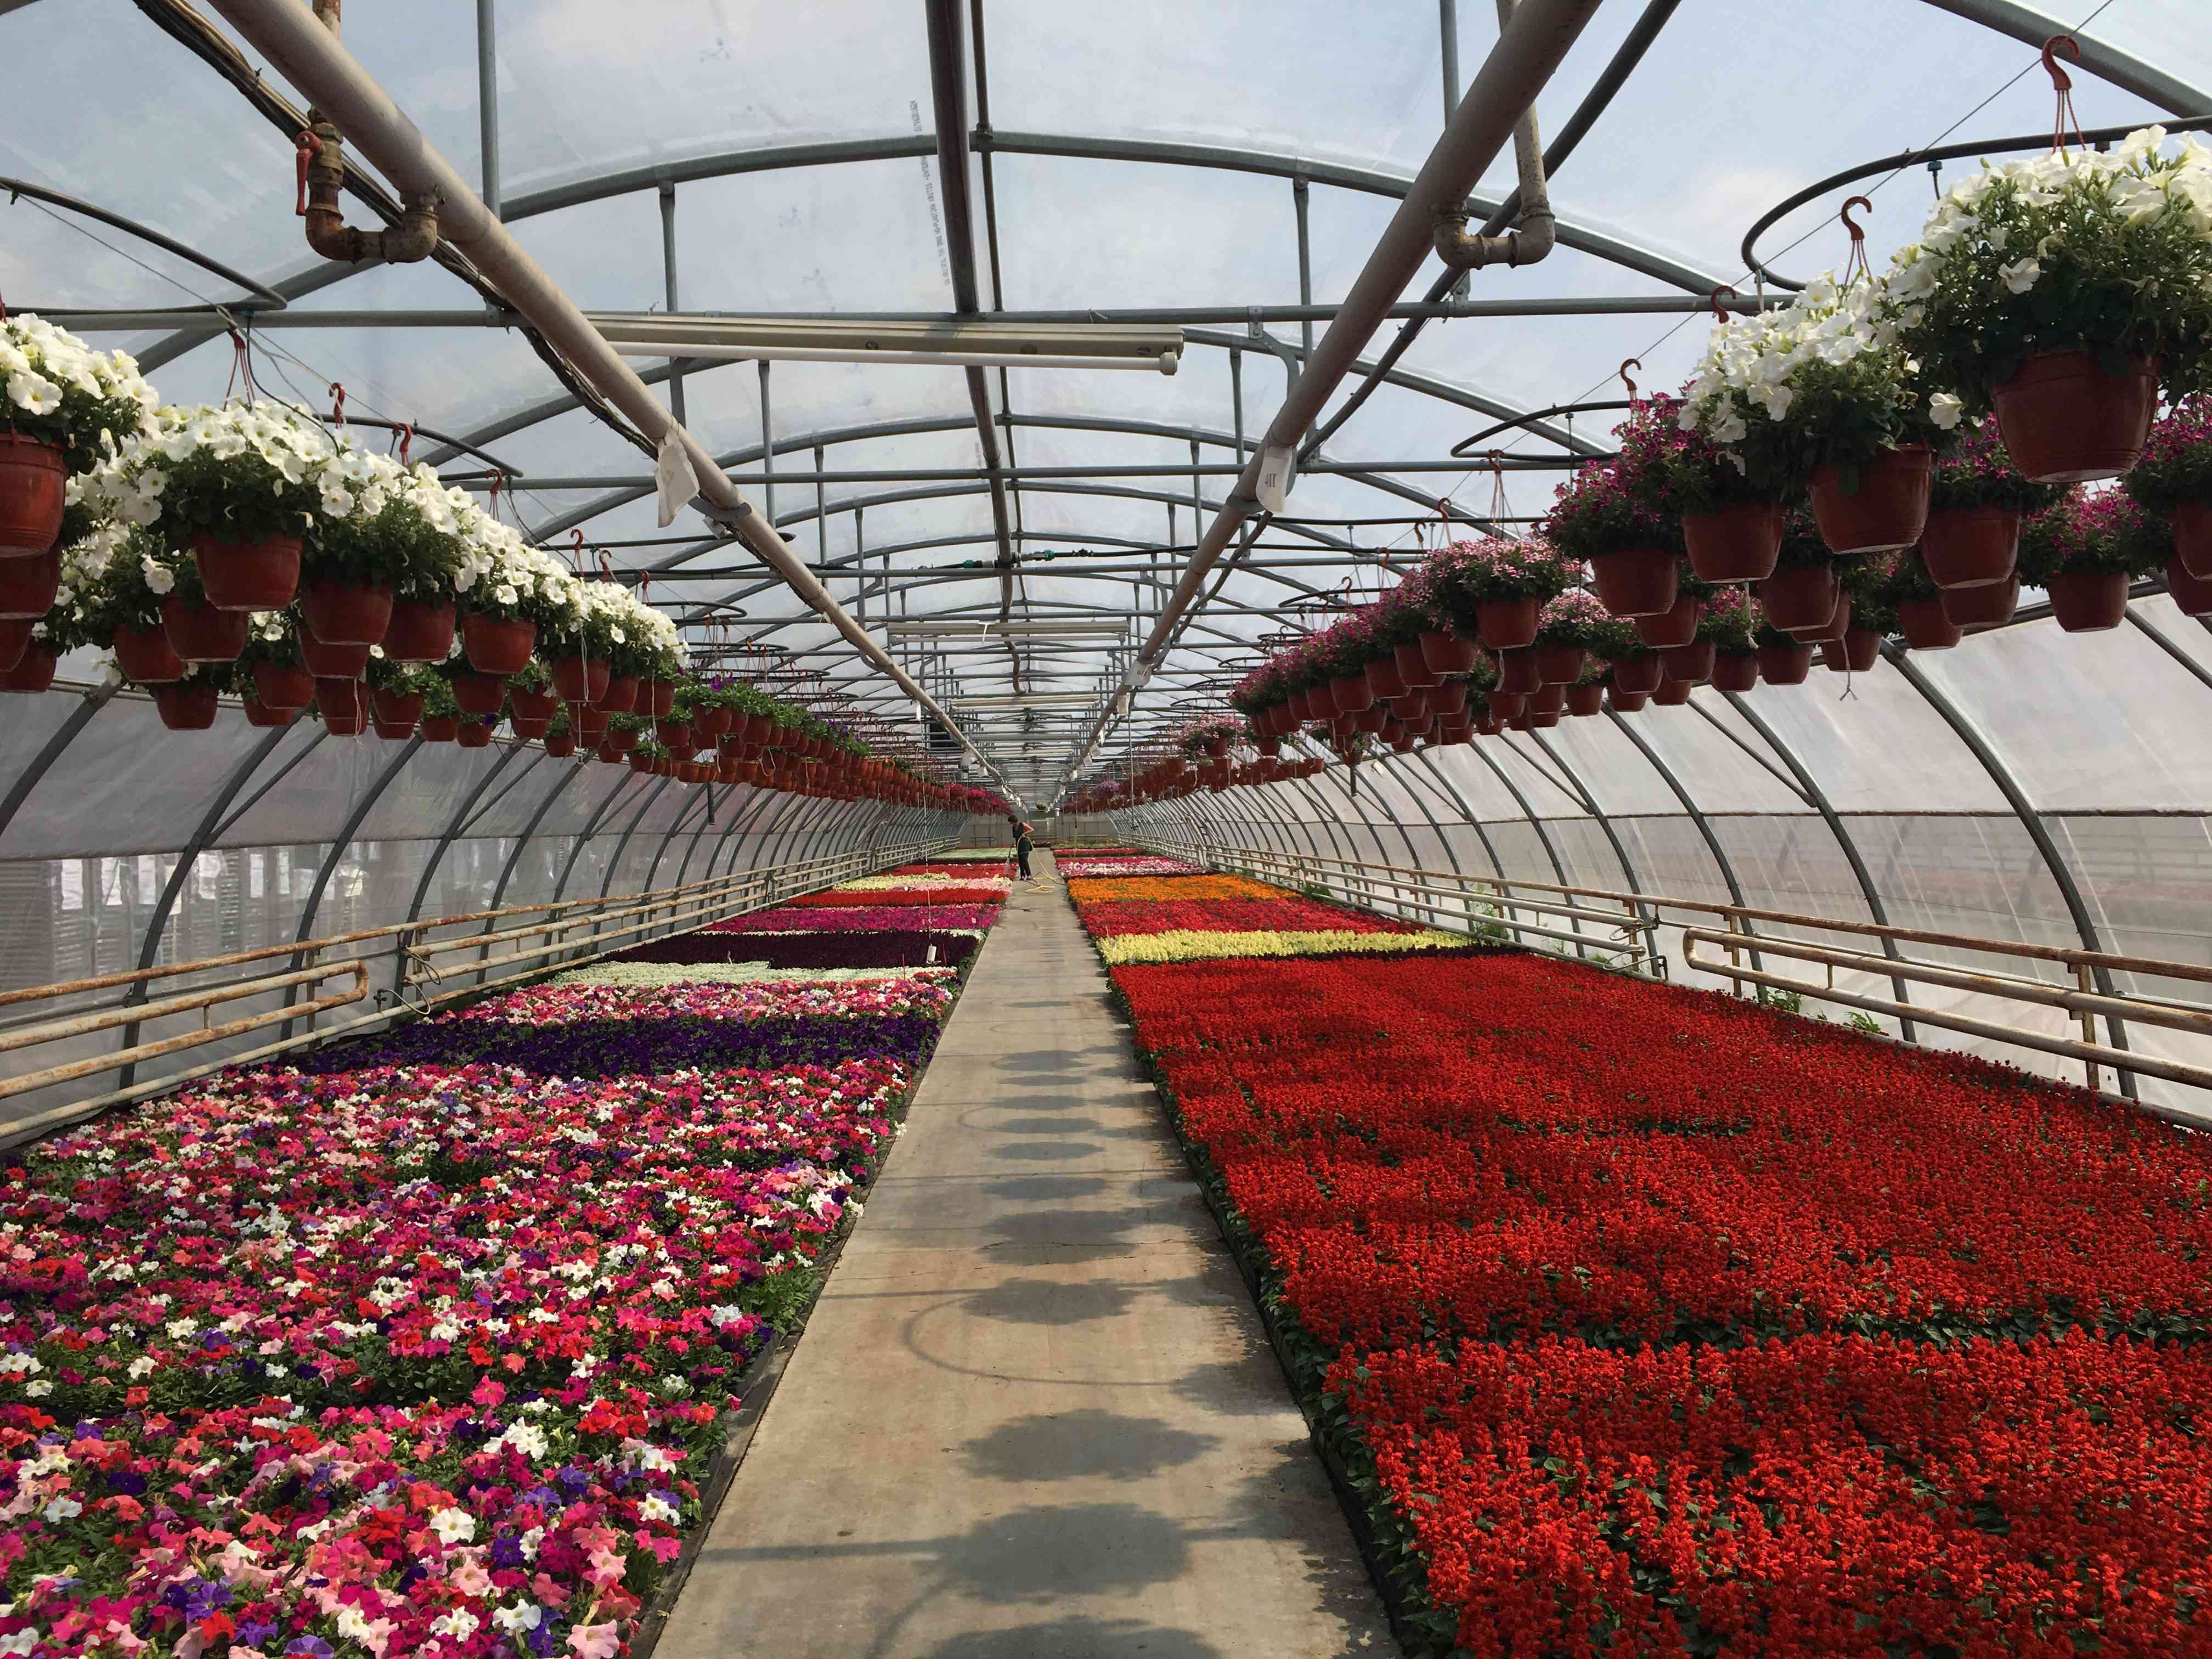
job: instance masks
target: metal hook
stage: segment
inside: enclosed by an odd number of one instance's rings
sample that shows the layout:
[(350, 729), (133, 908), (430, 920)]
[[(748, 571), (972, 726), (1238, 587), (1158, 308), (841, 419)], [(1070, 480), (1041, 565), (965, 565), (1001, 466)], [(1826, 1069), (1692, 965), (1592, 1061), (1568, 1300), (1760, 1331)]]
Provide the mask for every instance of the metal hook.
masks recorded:
[(1632, 368), (1640, 370), (1643, 367), (1639, 358), (1630, 357), (1623, 360), (1617, 373), (1626, 389), (1632, 407), (1636, 403), (1638, 389), (1636, 382), (1628, 372)]

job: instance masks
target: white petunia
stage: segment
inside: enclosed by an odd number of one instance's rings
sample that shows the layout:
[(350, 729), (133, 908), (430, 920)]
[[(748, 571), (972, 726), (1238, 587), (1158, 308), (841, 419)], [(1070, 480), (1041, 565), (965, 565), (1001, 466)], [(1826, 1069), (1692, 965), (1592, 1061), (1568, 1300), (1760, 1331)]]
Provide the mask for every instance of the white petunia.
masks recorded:
[(1938, 392), (1929, 398), (1929, 417), (1932, 423), (1942, 430), (1951, 430), (1959, 425), (1963, 415), (1963, 402), (1957, 395), (1946, 392)]

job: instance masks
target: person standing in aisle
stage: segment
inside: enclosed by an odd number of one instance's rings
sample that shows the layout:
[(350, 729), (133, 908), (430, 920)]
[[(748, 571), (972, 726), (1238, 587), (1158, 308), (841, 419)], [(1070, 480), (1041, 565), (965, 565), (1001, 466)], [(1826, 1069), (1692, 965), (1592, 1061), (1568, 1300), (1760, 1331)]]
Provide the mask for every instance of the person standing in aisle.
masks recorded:
[(1042, 886), (1045, 884), (1035, 882), (1030, 860), (1034, 845), (1034, 825), (1016, 817), (1013, 822), (1018, 876), (1023, 880), (1031, 881), (1033, 885)]

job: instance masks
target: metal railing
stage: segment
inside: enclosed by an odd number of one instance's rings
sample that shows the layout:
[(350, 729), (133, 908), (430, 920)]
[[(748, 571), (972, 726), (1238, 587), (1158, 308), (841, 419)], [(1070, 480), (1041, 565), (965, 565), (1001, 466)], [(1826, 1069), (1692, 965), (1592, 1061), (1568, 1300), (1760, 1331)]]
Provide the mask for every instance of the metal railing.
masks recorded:
[[(0, 1078), (0, 1101), (112, 1071), (123, 1074), (118, 1087), (0, 1126), (2, 1146), (125, 1101), (149, 1097), (224, 1067), (257, 1061), (612, 954), (657, 936), (694, 929), (927, 855), (948, 844), (943, 839), (855, 850), (635, 894), (459, 913), (182, 962), (0, 993), (0, 1056), (122, 1029), (121, 1048)], [(281, 1028), (275, 1041), (152, 1079), (134, 1077), (138, 1062), (203, 1047), (273, 1025)], [(240, 975), (149, 1000), (159, 981), (244, 969)], [(199, 1025), (143, 1042), (136, 1040), (141, 1024), (200, 1013)], [(275, 1006), (217, 1024), (210, 1010), (263, 996), (278, 999)], [(352, 1018), (325, 1025), (323, 1015), (373, 1000), (375, 1006)], [(120, 991), (123, 995), (86, 1009), (76, 1000)], [(326, 981), (352, 980), (343, 993), (318, 994)]]
[[(2212, 1008), (2098, 987), (2100, 975), (2130, 972), (2206, 986), (2212, 1004), (2212, 966), (1613, 889), (1549, 884), (1280, 852), (1213, 842), (1133, 838), (1152, 850), (1340, 900), (1357, 908), (1419, 919), (1442, 929), (1517, 942), (1533, 940), (1601, 952), (1606, 964), (1666, 979), (1668, 964), (1657, 946), (1660, 927), (1680, 927), (1685, 966), (1728, 980), (1739, 995), (1747, 985), (1896, 1018), (1907, 1034), (1920, 1023), (2081, 1063), (2089, 1089), (2100, 1089), (2106, 1068), (2130, 1096), (2137, 1073), (2198, 1089), (2212, 1089), (2212, 1070), (2124, 1046), (2129, 1023), (2212, 1039)], [(1904, 1000), (1906, 985), (1926, 986), (2063, 1012), (2077, 1023), (2078, 1038)], [(1906, 954), (1907, 945), (2057, 968), (2069, 985), (1999, 968), (1964, 968)], [(1759, 928), (1760, 925), (1880, 940), (1880, 951), (1844, 949)], [(1894, 1000), (1836, 987), (1837, 969), (1892, 981)], [(1820, 968), (1824, 978), (1799, 978), (1766, 967), (1765, 957)], [(2096, 1020), (2105, 1018), (2111, 1041), (2098, 1040)], [(1597, 924), (1604, 933), (1580, 932), (1580, 924)]]

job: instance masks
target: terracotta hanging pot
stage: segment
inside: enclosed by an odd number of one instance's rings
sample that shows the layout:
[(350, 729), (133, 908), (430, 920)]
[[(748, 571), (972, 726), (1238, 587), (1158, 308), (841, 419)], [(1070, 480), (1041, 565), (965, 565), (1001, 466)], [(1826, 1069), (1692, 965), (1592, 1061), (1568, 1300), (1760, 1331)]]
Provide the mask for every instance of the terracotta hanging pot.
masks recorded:
[(1557, 713), (1564, 710), (1565, 687), (1557, 683), (1547, 683), (1540, 685), (1528, 695), (1524, 705), (1526, 711), (1537, 714)]
[(2119, 627), (2125, 618), (2130, 579), (2125, 572), (2061, 572), (2052, 574), (2045, 584), (2053, 616), (2063, 630), (2069, 633), (2106, 631)]
[(1812, 648), (1808, 645), (1772, 643), (1760, 645), (1755, 653), (1760, 678), (1770, 685), (1786, 686), (1802, 684), (1808, 678), (1813, 654)]
[(1508, 716), (1493, 707), (1486, 708), (1474, 719), (1474, 728), (1478, 734), (1487, 736), (1496, 736), (1504, 729)]
[(1640, 692), (1626, 692), (1615, 686), (1607, 690), (1607, 703), (1608, 709), (1623, 714), (1640, 713), (1648, 704), (1650, 694)]
[(60, 655), (34, 639), (24, 650), (13, 668), (0, 672), (0, 691), (25, 694), (42, 693), (51, 688)]
[(326, 731), (334, 736), (359, 736), (367, 730), (369, 723), (368, 711), (365, 704), (359, 704), (350, 711), (324, 709), (321, 717)]
[(461, 749), (483, 749), (489, 745), (492, 732), (492, 723), (487, 720), (465, 719), (459, 725), (456, 741)]
[(1401, 720), (1411, 722), (1425, 718), (1434, 707), (1432, 691), (1423, 690), (1405, 694), (1391, 700), (1392, 712)]
[(298, 711), (289, 708), (277, 708), (264, 703), (249, 694), (241, 698), (241, 707), (249, 726), (267, 729), (281, 728), (291, 725), (295, 719)]
[(52, 550), (60, 532), (65, 501), (67, 465), (64, 453), (59, 447), (0, 429), (0, 558), (41, 555)]
[[(1428, 672), (1439, 678), (1446, 675), (1472, 672), (1477, 659), (1478, 643), (1450, 632), (1430, 629), (1419, 635), (1419, 653)], [(1531, 623), (1527, 636), (1533, 638), (1534, 626)], [(1409, 678), (1408, 685), (1415, 683)]]
[(1947, 617), (1941, 599), (1914, 599), (1898, 601), (1899, 629), (1910, 649), (1927, 651), (1954, 647), (1962, 638), (1961, 629)]
[(1466, 680), (1452, 680), (1443, 684), (1427, 692), (1427, 705), (1430, 711), (1441, 715), (1450, 715), (1461, 714), (1466, 709), (1468, 688)]
[(370, 726), (379, 738), (389, 741), (404, 740), (415, 735), (417, 725), (413, 720), (396, 720), (386, 719), (372, 707), (370, 710)]
[(2173, 509), (2168, 517), (2174, 540), (2178, 561), (2191, 575), (2212, 580), (2212, 503), (2185, 503)]
[(1841, 640), (1850, 628), (1852, 611), (1851, 596), (1839, 592), (1836, 605), (1826, 623), (1815, 627), (1787, 629), (1804, 643), (1817, 645), (1831, 640)]
[(1364, 669), (1357, 673), (1334, 678), (1328, 684), (1334, 709), (1340, 714), (1357, 714), (1368, 709), (1375, 702), (1376, 692)]
[(581, 744), (587, 746), (596, 746), (609, 728), (610, 716), (603, 711), (588, 707), (571, 704), (569, 708), (570, 722)]
[(1843, 594), (1833, 565), (1822, 561), (1778, 570), (1758, 584), (1757, 595), (1767, 621), (1775, 628), (1802, 635), (1828, 626)]
[(636, 709), (640, 683), (635, 676), (611, 674), (602, 696), (596, 700), (597, 706), (611, 714), (630, 713)]
[(219, 610), (244, 611), (283, 610), (291, 604), (299, 589), (303, 543), (301, 536), (280, 535), (250, 540), (226, 538), (202, 530), (191, 535), (189, 543), (208, 601)]
[(18, 619), (33, 621), (44, 617), (53, 606), (59, 587), (61, 564), (58, 547), (40, 554), (0, 558), (0, 620)]
[(1717, 647), (1709, 641), (1668, 647), (1657, 653), (1664, 678), (1694, 684), (1710, 680)]
[(1543, 681), (1532, 653), (1525, 648), (1502, 650), (1498, 654), (1499, 689), (1510, 694), (1526, 695), (1534, 692)]
[(163, 683), (150, 686), (149, 690), (164, 728), (173, 731), (198, 731), (211, 728), (218, 708), (219, 690), (215, 685), (203, 684)]
[[(733, 728), (736, 716), (733, 708), (721, 706), (701, 706), (693, 711), (691, 720), (694, 729), (703, 740), (716, 740)], [(523, 702), (523, 694), (514, 691), (512, 695), (517, 710), (533, 715), (539, 711), (534, 704), (526, 709)], [(543, 711), (550, 715), (553, 710), (549, 707)]]
[(365, 584), (311, 580), (301, 588), (299, 601), (306, 631), (325, 644), (368, 647), (380, 644), (390, 623), (394, 599), (392, 590)]
[(1601, 712), (1605, 688), (1600, 683), (1577, 684), (1565, 689), (1565, 708), (1569, 714), (1579, 717), (1596, 715)]
[(1955, 626), (1969, 633), (2009, 622), (2016, 609), (2021, 586), (2017, 574), (2001, 583), (1942, 590), (1938, 599), (1944, 614)]
[(610, 682), (611, 665), (604, 659), (565, 655), (549, 661), (548, 667), (556, 693), (569, 705), (597, 704), (605, 696)]
[(1407, 685), (1398, 668), (1394, 653), (1372, 659), (1367, 664), (1364, 672), (1376, 696), (1392, 698), (1405, 695), (1411, 688)]
[(558, 759), (570, 757), (576, 752), (577, 742), (574, 732), (571, 731), (549, 734), (544, 738), (544, 750), (548, 757)]
[(446, 743), (456, 741), (459, 725), (459, 716), (451, 714), (424, 715), (421, 722), (420, 735), (425, 743)]
[(655, 721), (655, 733), (657, 739), (665, 746), (682, 757), (686, 757), (700, 746), (696, 738), (693, 728), (688, 721), (679, 721), (672, 718)]
[(250, 619), (246, 612), (220, 610), (203, 601), (194, 602), (173, 592), (161, 599), (162, 629), (178, 658), (190, 665), (202, 665), (235, 661), (246, 644)]
[(1691, 567), (1695, 574), (1707, 582), (1735, 582), (1761, 580), (1773, 572), (1778, 560), (1787, 514), (1780, 505), (1747, 501), (1705, 514), (1686, 514), (1680, 520)]
[(742, 732), (744, 741), (753, 745), (764, 745), (772, 739), (775, 729), (773, 720), (766, 715), (746, 715), (742, 720)]
[(656, 718), (670, 714), (672, 710), (676, 686), (672, 681), (656, 679), (647, 683), (651, 695), (649, 707), (641, 707), (639, 711)]
[(373, 715), (380, 726), (387, 723), (403, 726), (411, 731), (422, 716), (425, 698), (420, 692), (405, 693), (386, 690), (374, 690), (371, 693)]
[(1489, 708), (1502, 719), (1509, 719), (1521, 712), (1527, 701), (1525, 694), (1509, 692), (1501, 688), (1492, 691), (1489, 699)]
[(537, 624), (526, 617), (498, 618), (487, 613), (473, 612), (462, 616), (460, 624), (464, 651), (471, 666), (480, 673), (503, 677), (519, 672), (527, 665), (536, 643)]
[(2169, 561), (2166, 573), (2169, 595), (2184, 615), (2198, 617), (2212, 613), (2212, 578), (2200, 577), (2189, 571), (2178, 556)]
[(1663, 680), (1662, 685), (1651, 696), (1652, 704), (1661, 707), (1678, 707), (1689, 703), (1694, 687), (1692, 683), (1669, 679)]
[(314, 678), (306, 667), (264, 661), (252, 665), (255, 699), (270, 708), (296, 711), (306, 708), (314, 701)]
[(478, 718), (496, 717), (506, 702), (506, 682), (497, 676), (464, 671), (452, 675), (451, 685), (455, 702), (465, 716)]
[(1808, 491), (1814, 523), (1829, 550), (1838, 556), (1893, 550), (1918, 543), (1929, 516), (1934, 456), (1927, 446), (1915, 444), (1885, 451), (1856, 471), (1856, 490), (1846, 489), (1844, 469), (1832, 466), (1818, 468), (1812, 476)]
[(412, 664), (443, 662), (450, 654), (456, 629), (456, 606), (450, 601), (440, 603), (403, 595), (394, 599), (392, 615), (381, 642), (386, 657), (393, 662)]
[(1613, 682), (1617, 689), (1629, 695), (1647, 696), (1657, 690), (1664, 677), (1664, 667), (1661, 657), (1655, 652), (1613, 659), (1611, 665)]
[(1378, 734), (1383, 731), (1388, 717), (1388, 710), (1378, 703), (1352, 714), (1340, 717), (1350, 720), (1353, 730), (1372, 734)]
[(2012, 574), (2016, 558), (2021, 515), (2020, 509), (2001, 507), (1942, 508), (1930, 513), (1920, 544), (1921, 558), (1929, 577), (1939, 589), (1991, 584), (2002, 581)]
[(1693, 640), (1703, 608), (1703, 600), (1694, 594), (1681, 594), (1669, 611), (1635, 617), (1632, 622), (1640, 641), (1654, 650), (1687, 644)]
[(1840, 654), (1849, 672), (1861, 673), (1870, 672), (1879, 660), (1883, 635), (1875, 629), (1854, 625), (1847, 629), (1839, 640), (1823, 644), (1824, 653), (1832, 646)]
[(620, 753), (628, 753), (638, 745), (641, 735), (638, 731), (611, 726), (605, 735), (604, 741)]
[(1680, 562), (1674, 554), (1657, 550), (1629, 549), (1598, 554), (1590, 558), (1594, 589), (1601, 604), (1615, 617), (1627, 617), (1662, 613), (1671, 609), (1677, 600)]
[(2122, 374), (2107, 374), (2092, 351), (2071, 350), (2033, 355), (1992, 394), (1999, 429), (2014, 468), (2033, 481), (2049, 483), (2083, 482), (2118, 477), (2134, 466), (2147, 442), (2157, 407), (2159, 359), (2130, 356)]
[(1588, 649), (1583, 646), (1544, 642), (1528, 647), (1540, 680), (1548, 684), (1571, 684), (1578, 679), (1588, 660)]
[(1481, 645), (1495, 651), (1527, 647), (1535, 639), (1541, 604), (1540, 599), (1532, 598), (1484, 599), (1477, 601), (1477, 631)]
[(1437, 683), (1443, 676), (1440, 672), (1431, 667), (1427, 662), (1425, 647), (1419, 639), (1396, 646), (1392, 655), (1402, 680), (1408, 689), (1418, 689)]
[(169, 643), (164, 629), (157, 624), (118, 625), (112, 637), (112, 647), (123, 677), (137, 684), (149, 685), (176, 681), (184, 676), (185, 666)]
[(0, 675), (11, 671), (22, 660), (33, 641), (33, 620), (27, 618), (0, 618)]
[(1753, 690), (1759, 681), (1759, 659), (1755, 651), (1716, 653), (1709, 679), (1717, 690), (1741, 694)]
[(304, 629), (298, 635), (297, 647), (302, 663), (317, 679), (358, 678), (365, 672), (371, 647), (364, 645), (333, 645), (319, 641)]

